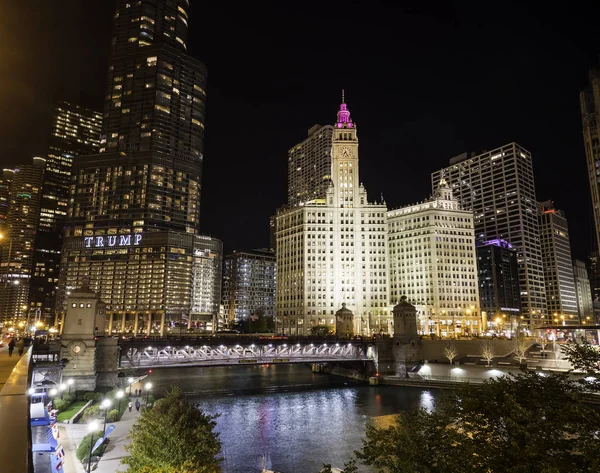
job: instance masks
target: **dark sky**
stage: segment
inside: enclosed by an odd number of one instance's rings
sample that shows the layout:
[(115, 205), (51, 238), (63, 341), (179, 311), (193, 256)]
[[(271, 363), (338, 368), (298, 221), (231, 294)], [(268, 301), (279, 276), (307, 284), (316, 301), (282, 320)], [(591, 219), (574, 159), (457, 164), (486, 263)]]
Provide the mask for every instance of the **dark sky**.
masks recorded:
[[(600, 51), (600, 1), (594, 8), (561, 3), (559, 9), (502, 2), (461, 3), (356, 1), (334, 2), (278, 2), (240, 3), (191, 0), (189, 52), (207, 64), (209, 72), (202, 220), (203, 231), (224, 240), (227, 251), (268, 245), (268, 217), (286, 200), (287, 150), (306, 136), (311, 125), (334, 123), (341, 89), (346, 89), (346, 100), (359, 130), (361, 177), (372, 200), (382, 193), (391, 208), (422, 200), (430, 194), (430, 173), (446, 165), (449, 158), (465, 151), (483, 151), (515, 140), (533, 153), (538, 201), (553, 198), (569, 219), (574, 257), (584, 257), (591, 248), (592, 225), (577, 93), (586, 85), (588, 68), (597, 62)], [(110, 0), (0, 0), (0, 154), (2, 166), (28, 161), (32, 155), (44, 155), (53, 99), (62, 97), (101, 109), (105, 83), (111, 19), (114, 3)]]

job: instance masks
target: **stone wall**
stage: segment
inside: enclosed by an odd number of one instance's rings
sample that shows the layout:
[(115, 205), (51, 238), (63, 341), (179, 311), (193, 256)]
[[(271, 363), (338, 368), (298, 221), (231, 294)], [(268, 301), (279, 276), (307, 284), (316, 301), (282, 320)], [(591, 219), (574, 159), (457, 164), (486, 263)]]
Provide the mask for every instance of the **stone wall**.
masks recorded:
[[(478, 339), (470, 340), (435, 340), (423, 339), (421, 341), (423, 349), (423, 359), (430, 362), (449, 363), (444, 353), (445, 348), (449, 346), (449, 344), (453, 345), (458, 353), (455, 362), (468, 361), (468, 358), (476, 359), (480, 359), (484, 344), (489, 342), (496, 358), (501, 358), (509, 356), (516, 349), (517, 341), (513, 340)], [(532, 340), (524, 340), (527, 347), (531, 346), (535, 342)]]
[(97, 346), (96, 361), (97, 383), (98, 387), (106, 387), (113, 388), (117, 386), (118, 377), (119, 355), (118, 339), (106, 338), (103, 337), (98, 339)]

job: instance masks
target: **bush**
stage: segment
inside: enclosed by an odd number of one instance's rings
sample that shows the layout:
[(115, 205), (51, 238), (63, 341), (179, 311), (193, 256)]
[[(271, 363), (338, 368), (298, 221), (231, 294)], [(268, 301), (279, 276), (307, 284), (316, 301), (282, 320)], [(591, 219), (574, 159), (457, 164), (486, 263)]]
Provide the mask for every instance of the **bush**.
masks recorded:
[(56, 399), (53, 402), (53, 408), (59, 410), (57, 411), (62, 411), (68, 408), (71, 404), (71, 402), (67, 402), (66, 400)]
[(119, 420), (120, 419), (120, 415), (118, 410), (117, 409), (113, 409), (109, 411), (106, 416), (106, 421), (109, 422), (114, 422)]
[(80, 422), (84, 423), (97, 418), (99, 417), (100, 411), (101, 409), (99, 405), (92, 405), (85, 409), (82, 415), (81, 420)]
[(83, 400), (89, 401), (91, 400), (95, 401), (99, 401), (103, 399), (103, 395), (102, 393), (92, 392), (85, 392), (83, 396)]
[[(86, 435), (81, 442), (77, 448), (76, 453), (77, 458), (83, 463), (87, 463), (91, 446), (92, 438), (94, 445), (103, 435), (103, 431), (98, 431)], [(94, 456), (101, 456), (104, 452), (106, 448), (106, 441), (91, 455)]]
[(76, 397), (75, 394), (64, 393), (62, 396), (62, 400), (66, 402), (69, 405), (76, 401)]

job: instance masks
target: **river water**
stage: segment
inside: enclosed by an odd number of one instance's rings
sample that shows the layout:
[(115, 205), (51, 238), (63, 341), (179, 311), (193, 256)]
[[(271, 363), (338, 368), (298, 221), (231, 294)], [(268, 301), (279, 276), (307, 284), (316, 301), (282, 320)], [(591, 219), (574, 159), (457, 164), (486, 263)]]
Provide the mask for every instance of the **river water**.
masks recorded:
[(393, 414), (421, 406), (432, 409), (435, 401), (434, 392), (415, 388), (384, 386), (373, 387), (323, 373), (313, 374), (308, 365), (287, 365), (154, 369), (148, 380), (153, 383), (153, 390), (158, 396), (171, 386), (179, 386), (191, 402), (199, 403), (203, 410), (211, 414), (218, 414), (217, 427), (223, 447), (223, 473), (260, 473), (263, 457), (267, 467), (285, 473), (318, 473), (325, 462), (341, 468), (351, 456), (353, 451), (360, 447), (366, 424), (370, 419)]

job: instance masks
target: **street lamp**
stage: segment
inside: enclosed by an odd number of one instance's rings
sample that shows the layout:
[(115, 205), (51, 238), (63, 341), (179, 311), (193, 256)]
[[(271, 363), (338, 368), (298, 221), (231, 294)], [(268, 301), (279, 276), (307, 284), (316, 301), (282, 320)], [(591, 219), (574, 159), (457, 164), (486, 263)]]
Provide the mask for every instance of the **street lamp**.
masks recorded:
[(91, 463), (92, 451), (94, 444), (94, 432), (98, 430), (98, 423), (97, 421), (93, 421), (88, 424), (88, 429), (91, 433), (90, 446), (90, 450), (89, 454), (88, 463), (87, 473), (91, 473)]
[(131, 397), (131, 387), (134, 380), (132, 377), (129, 377), (127, 381), (128, 381), (129, 387), (129, 394)]
[(71, 378), (67, 380), (67, 382), (69, 389), (69, 395), (71, 392), (71, 388), (74, 383), (74, 379)]
[(104, 417), (103, 434), (105, 434), (106, 428), (106, 421), (108, 409), (112, 404), (112, 402), (108, 399), (104, 399), (101, 404), (101, 406), (104, 410)]
[(67, 389), (67, 385), (63, 383), (62, 382), (59, 386), (59, 390), (61, 394), (61, 399), (62, 399), (64, 391)]
[(121, 399), (122, 399), (124, 395), (124, 391), (122, 390), (118, 390), (115, 395), (118, 400), (118, 411), (120, 414), (120, 405)]
[(145, 386), (146, 392), (146, 405), (148, 404), (149, 392), (152, 387), (152, 383), (148, 382)]
[(49, 393), (51, 397), (51, 403), (53, 404), (54, 397), (56, 396), (58, 392), (57, 389), (53, 388), (49, 391)]

